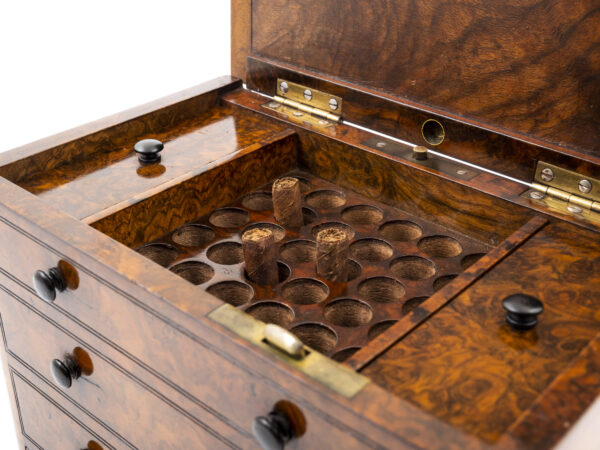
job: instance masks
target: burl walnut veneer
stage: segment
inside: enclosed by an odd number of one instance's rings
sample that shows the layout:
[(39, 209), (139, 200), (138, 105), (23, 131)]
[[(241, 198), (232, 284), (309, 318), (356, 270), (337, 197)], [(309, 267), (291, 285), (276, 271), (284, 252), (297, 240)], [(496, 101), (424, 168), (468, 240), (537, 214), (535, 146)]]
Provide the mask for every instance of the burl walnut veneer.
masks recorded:
[[(154, 102), (0, 155), (0, 322), (4, 361), (15, 420), (22, 447), (51, 449), (166, 448), (549, 448), (565, 444), (581, 449), (599, 442), (585, 411), (600, 407), (600, 241), (598, 213), (557, 206), (522, 185), (540, 179), (535, 166), (543, 162), (596, 182), (600, 172), (599, 134), (600, 8), (596, 2), (539, 1), (460, 2), (232, 0), (232, 71), (235, 77), (224, 77)], [(339, 100), (325, 102), (326, 112), (291, 106), (284, 95), (298, 83), (309, 103), (320, 91)], [(442, 162), (432, 149), (459, 160)], [(572, 198), (584, 205), (594, 203), (585, 197)]]

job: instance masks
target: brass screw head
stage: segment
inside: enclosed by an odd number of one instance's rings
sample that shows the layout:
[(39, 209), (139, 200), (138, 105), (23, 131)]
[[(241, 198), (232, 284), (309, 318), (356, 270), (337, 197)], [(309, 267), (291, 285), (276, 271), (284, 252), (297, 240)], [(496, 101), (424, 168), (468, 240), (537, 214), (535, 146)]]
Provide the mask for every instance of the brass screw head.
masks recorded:
[(592, 187), (592, 185), (590, 181), (586, 179), (584, 179), (579, 182), (578, 187), (581, 193), (588, 193), (591, 191)]
[(311, 90), (310, 89), (306, 89), (303, 94), (304, 94), (304, 98), (308, 101), (310, 101), (311, 100), (313, 95)]
[(541, 173), (541, 177), (543, 181), (548, 182), (552, 181), (554, 178), (554, 172), (549, 168), (544, 168)]
[(337, 110), (338, 107), (338, 103), (336, 99), (332, 98), (331, 100), (330, 98), (329, 105), (331, 110)]
[(281, 92), (285, 94), (286, 93), (289, 91), (289, 85), (285, 81), (280, 83), (280, 88)]
[(543, 193), (535, 191), (534, 191), (530, 193), (530, 197), (537, 200), (543, 199), (545, 195)]

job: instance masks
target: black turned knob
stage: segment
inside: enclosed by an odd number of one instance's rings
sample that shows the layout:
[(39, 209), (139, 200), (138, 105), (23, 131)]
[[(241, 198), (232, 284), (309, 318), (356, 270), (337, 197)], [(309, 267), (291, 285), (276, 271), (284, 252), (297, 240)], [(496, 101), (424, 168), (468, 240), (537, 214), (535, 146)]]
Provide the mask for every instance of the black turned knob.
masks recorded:
[(533, 327), (537, 324), (537, 316), (543, 312), (543, 303), (536, 298), (525, 294), (514, 294), (505, 298), (502, 303), (504, 308), (507, 312), (506, 316), (506, 320), (513, 328), (523, 330), (529, 329)]
[(134, 145), (134, 149), (138, 156), (139, 161), (144, 164), (159, 162), (161, 158), (159, 152), (163, 150), (164, 146), (162, 142), (154, 139), (145, 139), (138, 142)]
[(54, 359), (51, 363), (50, 367), (53, 378), (58, 385), (66, 389), (71, 387), (73, 380), (78, 379), (81, 375), (81, 369), (74, 357), (67, 354), (62, 360)]
[(56, 297), (56, 292), (63, 292), (66, 288), (66, 283), (59, 269), (55, 268), (50, 268), (47, 273), (41, 270), (36, 271), (33, 277), (33, 282), (36, 293), (44, 300), (48, 302), (54, 301)]
[(273, 411), (266, 416), (259, 416), (254, 419), (252, 428), (255, 438), (261, 447), (266, 450), (280, 450), (284, 448), (285, 444), (291, 440), (294, 436), (293, 426), (285, 415), (279, 412)]

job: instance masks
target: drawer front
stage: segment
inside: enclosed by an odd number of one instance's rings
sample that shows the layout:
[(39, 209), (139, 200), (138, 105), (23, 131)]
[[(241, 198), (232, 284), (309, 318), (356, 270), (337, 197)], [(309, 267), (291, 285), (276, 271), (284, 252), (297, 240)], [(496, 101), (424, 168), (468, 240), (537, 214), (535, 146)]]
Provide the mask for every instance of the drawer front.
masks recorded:
[(31, 445), (31, 449), (36, 447), (49, 450), (54, 449), (72, 449), (101, 450), (115, 447), (109, 443), (107, 437), (100, 436), (89, 428), (81, 421), (71, 415), (57, 404), (40, 389), (32, 384), (17, 372), (11, 370), (11, 379), (18, 402), (18, 413), (23, 435)]
[[(293, 398), (282, 388), (223, 353), (214, 343), (178, 330), (139, 304), (131, 297), (92, 275), (72, 261), (79, 275), (78, 289), (60, 292), (51, 307), (35, 297), (30, 279), (35, 267), (54, 267), (60, 258), (58, 254), (0, 220), (0, 245), (11, 242), (10, 248), (15, 248), (14, 242), (18, 242), (23, 251), (10, 257), (0, 252), (0, 268), (4, 268), (4, 276), (10, 278), (11, 289), (26, 290), (20, 297), (50, 316), (50, 309), (57, 309), (95, 335), (100, 335), (114, 347), (146, 370), (177, 390), (205, 413), (213, 416), (212, 421), (218, 420), (240, 433), (245, 447), (252, 436), (252, 423), (255, 417), (266, 414), (279, 400), (291, 400), (299, 404), (306, 418), (308, 431), (295, 443), (300, 449), (323, 445), (323, 440), (344, 444), (345, 448), (362, 448), (374, 445), (373, 441), (362, 436), (355, 427), (350, 427), (323, 411), (313, 411), (302, 393)], [(48, 377), (50, 361), (79, 345), (70, 337), (64, 342), (36, 357), (44, 375)], [(36, 326), (28, 323), (26, 318), (16, 318), (11, 325), (16, 336), (21, 331), (28, 335), (36, 332)], [(34, 351), (23, 344), (23, 338), (15, 346), (26, 347), (21, 350), (25, 356)], [(34, 317), (36, 323), (43, 322), (34, 311), (28, 311), (26, 315)], [(90, 380), (100, 376), (95, 368)], [(91, 412), (91, 404), (81, 403)], [(102, 411), (102, 404), (97, 404), (98, 411)]]
[(67, 365), (67, 353), (78, 365), (83, 373), (78, 379), (74, 379), (71, 386), (61, 391), (84, 409), (96, 420), (131, 446), (149, 448), (172, 446), (190, 448), (225, 448), (236, 446), (208, 429), (203, 428), (164, 402), (104, 356), (90, 350), (88, 346), (54, 323), (24, 302), (1, 290), (0, 295), (0, 315), (4, 340), (9, 354), (39, 376), (56, 383), (51, 374), (50, 365), (55, 358)]

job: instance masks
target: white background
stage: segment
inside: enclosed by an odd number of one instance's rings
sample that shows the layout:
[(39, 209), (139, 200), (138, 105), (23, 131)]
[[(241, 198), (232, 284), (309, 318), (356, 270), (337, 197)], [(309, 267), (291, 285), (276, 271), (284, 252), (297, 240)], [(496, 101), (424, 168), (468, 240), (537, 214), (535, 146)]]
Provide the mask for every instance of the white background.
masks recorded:
[[(80, 1), (5, 1), (0, 1), (0, 152), (10, 149), (172, 93), (230, 72), (230, 21), (229, 0), (147, 1), (130, 0), (94, 2)], [(0, 450), (12, 450), (18, 447), (2, 369), (0, 373)], [(600, 399), (583, 419), (580, 425), (600, 423)], [(584, 448), (598, 448), (596, 437), (589, 435)], [(563, 448), (575, 448), (568, 439), (563, 442)]]
[[(106, 0), (102, 2), (72, 1), (5, 1), (0, 1), (0, 153), (30, 142), (170, 94), (219, 76), (230, 74), (230, 0), (196, 1)], [(2, 367), (0, 371), (0, 449), (7, 450), (17, 449), (16, 436)]]

